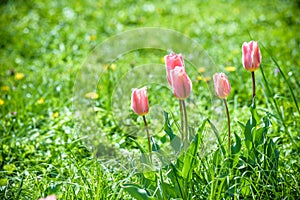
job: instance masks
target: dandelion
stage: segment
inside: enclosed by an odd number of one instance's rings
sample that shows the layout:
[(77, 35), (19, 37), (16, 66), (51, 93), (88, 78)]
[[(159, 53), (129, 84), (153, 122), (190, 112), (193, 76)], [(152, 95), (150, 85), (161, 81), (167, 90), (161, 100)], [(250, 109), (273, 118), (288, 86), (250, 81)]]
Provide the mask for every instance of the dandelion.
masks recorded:
[(96, 36), (94, 35), (90, 35), (89, 38), (90, 41), (95, 41), (96, 40)]
[(4, 100), (0, 99), (0, 105), (1, 107), (4, 103)]
[(203, 80), (205, 82), (207, 82), (211, 80), (211, 77), (204, 77)]
[(111, 64), (110, 67), (111, 70), (114, 71), (116, 70), (117, 65), (115, 64)]
[(42, 97), (36, 102), (39, 104), (43, 104), (44, 102), (44, 98)]
[(22, 73), (16, 73), (14, 77), (16, 81), (17, 80), (20, 80), (24, 78), (26, 76)]
[(99, 97), (99, 95), (95, 92), (88, 92), (90, 93), (86, 93), (85, 96), (86, 98), (91, 99), (98, 99)]
[(3, 91), (9, 91), (10, 88), (7, 86), (2, 86), (1, 89)]
[(207, 82), (211, 80), (211, 77), (206, 77), (198, 76), (197, 79), (198, 81), (202, 81)]
[(225, 70), (229, 72), (233, 72), (236, 71), (236, 67), (232, 66), (227, 66), (226, 65)]
[(207, 70), (203, 67), (199, 67), (198, 70), (199, 73), (203, 73)]
[(52, 118), (58, 118), (59, 117), (59, 113), (58, 112), (54, 112), (53, 114), (52, 112)]

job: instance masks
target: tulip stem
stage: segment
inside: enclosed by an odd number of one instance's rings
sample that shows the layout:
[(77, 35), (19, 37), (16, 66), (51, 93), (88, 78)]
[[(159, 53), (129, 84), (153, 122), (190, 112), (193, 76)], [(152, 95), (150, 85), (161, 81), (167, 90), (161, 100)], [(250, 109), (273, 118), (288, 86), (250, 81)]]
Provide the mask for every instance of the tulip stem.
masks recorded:
[(152, 155), (151, 142), (151, 138), (149, 132), (148, 125), (146, 119), (145, 115), (144, 117), (143, 115), (143, 119), (147, 134), (148, 144), (148, 148), (150, 159), (151, 164), (152, 162)]
[(224, 103), (226, 111), (228, 126), (228, 152), (230, 156), (230, 146), (231, 148), (230, 143), (230, 115), (229, 114), (227, 102), (225, 98), (223, 99), (224, 101)]
[(183, 100), (181, 100), (183, 109), (184, 116), (185, 128), (185, 144), (187, 144), (189, 138), (188, 129), (188, 122), (186, 108), (185, 101)]
[(180, 114), (181, 128), (181, 138), (183, 142), (184, 140), (184, 121), (183, 117), (184, 113), (183, 115), (183, 109), (182, 100), (179, 100), (180, 110)]
[(254, 99), (256, 95), (256, 91), (254, 90), (256, 90), (255, 85), (255, 76), (254, 72), (255, 71), (251, 72), (252, 76), (252, 85), (253, 89), (252, 94), (252, 104), (254, 107)]

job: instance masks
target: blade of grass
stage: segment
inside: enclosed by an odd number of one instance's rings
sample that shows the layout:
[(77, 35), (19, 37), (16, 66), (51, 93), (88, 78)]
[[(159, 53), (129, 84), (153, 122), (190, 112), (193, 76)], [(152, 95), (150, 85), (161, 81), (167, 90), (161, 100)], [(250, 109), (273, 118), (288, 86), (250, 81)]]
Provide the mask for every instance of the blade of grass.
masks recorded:
[(261, 65), (260, 70), (262, 74), (263, 80), (264, 80), (267, 91), (268, 95), (269, 93), (269, 98), (271, 98), (273, 102), (277, 113), (281, 121), (284, 128), (285, 133), (289, 136), (292, 142), (296, 147), (297, 145), (297, 144), (291, 134), (287, 129), (287, 127), (283, 118), (280, 112), (277, 102), (274, 97), (274, 93), (271, 91), (270, 86), (266, 78), (263, 70), (263, 65), (262, 67)]
[(277, 61), (267, 48), (266, 49), (264, 45), (261, 46), (264, 48), (264, 49), (268, 54), (271, 58), (274, 63), (279, 70), (279, 71), (285, 82), (287, 84), (291, 94), (296, 107), (299, 114), (300, 114), (300, 110), (298, 104), (294, 93), (289, 81), (284, 74), (280, 66)]

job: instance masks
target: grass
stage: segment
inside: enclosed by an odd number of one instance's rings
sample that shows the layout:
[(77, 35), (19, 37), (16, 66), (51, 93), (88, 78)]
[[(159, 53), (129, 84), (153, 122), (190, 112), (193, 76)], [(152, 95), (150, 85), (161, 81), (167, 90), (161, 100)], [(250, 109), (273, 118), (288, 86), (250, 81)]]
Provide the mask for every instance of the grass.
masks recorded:
[[(300, 99), (299, 64), (300, 27), (299, 6), (298, 1), (272, 1), (268, 2), (254, 1), (172, 1), (150, 2), (138, 1), (65, 1), (19, 1), (7, 0), (0, 3), (0, 162), (0, 199), (36, 199), (55, 193), (59, 199), (131, 199), (139, 188), (145, 192), (144, 197), (151, 196), (165, 199), (172, 198), (168, 194), (175, 198), (214, 199), (230, 198), (234, 196), (238, 199), (257, 199), (269, 197), (273, 199), (296, 199), (300, 197), (299, 126), (300, 115), (296, 105)], [(208, 54), (212, 62), (211, 68), (206, 67), (202, 73), (195, 71), (200, 67), (187, 62), (187, 68), (193, 82), (193, 96), (189, 101), (194, 103), (194, 107), (187, 108), (191, 119), (200, 127), (204, 119), (209, 118), (216, 124), (222, 145), (226, 145), (226, 121), (218, 120), (220, 115), (225, 115), (221, 102), (211, 96), (209, 89), (213, 81), (205, 82), (199, 78), (211, 77), (213, 72), (220, 71), (226, 72), (232, 85), (232, 90), (228, 100), (233, 132), (237, 135), (233, 145), (237, 145), (238, 138), (242, 139), (242, 148), (232, 160), (223, 156), (211, 131), (211, 126), (206, 124), (197, 153), (189, 160), (189, 166), (193, 166), (191, 178), (183, 178), (174, 171), (186, 163), (183, 158), (176, 163), (161, 170), (161, 173), (138, 174), (114, 165), (109, 160), (95, 157), (86, 143), (73, 114), (74, 82), (83, 64), (94, 48), (109, 37), (122, 32), (144, 27), (157, 27), (173, 29), (184, 34), (199, 43)], [(115, 118), (120, 117), (111, 106), (118, 96), (112, 96), (115, 88), (121, 87), (119, 80), (125, 80), (129, 72), (144, 64), (155, 63), (163, 65), (162, 58), (168, 51), (154, 49), (142, 49), (127, 54), (114, 61), (116, 68), (111, 67), (104, 73), (99, 82), (97, 91), (99, 98), (91, 102), (99, 109), (95, 116), (100, 129), (108, 137), (98, 139), (106, 142), (98, 147), (98, 153), (117, 155), (110, 150), (123, 149), (138, 149), (137, 144), (130, 139), (143, 134), (142, 121), (129, 111), (129, 105), (123, 105), (133, 123), (142, 128), (136, 133), (127, 132)], [(243, 142), (244, 127), (251, 114), (247, 107), (251, 104), (251, 74), (244, 70), (241, 63), (241, 44), (252, 39), (260, 42), (263, 56), (261, 70), (256, 72), (257, 84), (256, 110), (259, 117), (269, 117), (270, 127), (263, 123), (258, 126), (267, 129), (264, 146), (257, 145), (256, 157), (270, 155), (262, 163), (258, 161), (252, 162), (251, 152)], [(150, 106), (161, 103), (170, 113), (170, 126), (176, 132), (176, 122), (179, 118), (177, 102), (167, 87), (151, 84), (149, 90)], [(168, 140), (162, 125), (157, 128), (151, 128), (158, 133), (156, 139), (162, 146)], [(279, 152), (277, 167), (267, 166), (276, 163), (275, 154), (266, 154), (271, 149)], [(156, 123), (155, 116), (160, 122), (164, 120), (163, 116), (154, 115), (150, 117), (150, 126)], [(146, 147), (142, 137), (138, 137), (137, 142)], [(235, 66), (235, 70), (229, 73), (225, 67)], [(161, 180), (161, 188), (155, 180)], [(275, 72), (279, 66), (281, 72)]]

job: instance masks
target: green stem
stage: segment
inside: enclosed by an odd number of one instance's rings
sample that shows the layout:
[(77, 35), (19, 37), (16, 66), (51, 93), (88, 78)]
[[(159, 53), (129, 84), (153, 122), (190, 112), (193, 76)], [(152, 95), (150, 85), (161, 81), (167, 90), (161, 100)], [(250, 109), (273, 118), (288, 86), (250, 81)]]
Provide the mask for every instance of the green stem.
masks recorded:
[(148, 126), (145, 116), (143, 116), (143, 119), (147, 134), (148, 144), (148, 149), (150, 157), (150, 161), (152, 164), (152, 157), (151, 142), (151, 138), (149, 132)]
[(188, 126), (188, 122), (186, 108), (185, 101), (183, 100), (181, 100), (182, 102), (183, 111), (184, 115), (185, 129), (185, 139), (187, 143), (189, 139)]
[(181, 128), (181, 138), (183, 142), (184, 140), (184, 124), (183, 113), (183, 109), (182, 100), (179, 100), (180, 110), (180, 114)]
[(256, 91), (254, 90), (256, 90), (255, 85), (255, 76), (254, 72), (255, 71), (251, 72), (252, 76), (252, 89), (253, 87), (252, 96), (252, 106), (254, 106), (254, 99), (256, 95)]
[(230, 145), (231, 147), (230, 142), (231, 135), (230, 128), (230, 117), (228, 109), (228, 107), (226, 99), (222, 99), (224, 100), (224, 104), (226, 109), (227, 120), (228, 124), (228, 152), (230, 156)]

